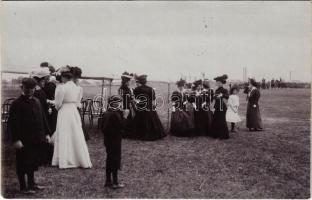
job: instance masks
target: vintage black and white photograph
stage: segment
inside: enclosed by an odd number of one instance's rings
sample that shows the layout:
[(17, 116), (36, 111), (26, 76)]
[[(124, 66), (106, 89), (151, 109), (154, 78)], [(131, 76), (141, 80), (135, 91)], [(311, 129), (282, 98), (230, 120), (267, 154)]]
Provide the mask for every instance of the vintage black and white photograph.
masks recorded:
[(115, 1), (36, 1), (24, 2), (1, 2), (1, 194), (3, 198), (94, 199), (156, 198), (203, 199), (310, 199), (311, 41), (311, 3), (307, 1), (138, 1), (131, 2)]

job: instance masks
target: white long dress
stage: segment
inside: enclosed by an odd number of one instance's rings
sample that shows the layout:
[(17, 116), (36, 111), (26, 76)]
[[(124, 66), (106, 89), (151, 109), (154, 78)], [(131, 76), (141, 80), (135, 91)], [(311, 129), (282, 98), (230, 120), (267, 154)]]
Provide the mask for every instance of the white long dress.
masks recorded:
[(53, 135), (52, 140), (54, 143), (54, 150), (52, 162), (52, 166), (57, 166), (60, 168), (74, 168), (78, 167), (87, 168), (91, 168), (92, 164), (90, 158), (87, 145), (83, 133), (81, 119), (77, 109), (80, 103), (81, 93), (82, 91), (80, 87), (76, 86), (74, 82), (68, 81), (67, 83), (57, 86), (55, 93), (55, 106), (58, 111), (56, 130)]
[(228, 101), (228, 108), (226, 114), (226, 121), (228, 122), (237, 123), (241, 121), (241, 117), (240, 119), (238, 112), (239, 104), (239, 97), (236, 95), (230, 95)]

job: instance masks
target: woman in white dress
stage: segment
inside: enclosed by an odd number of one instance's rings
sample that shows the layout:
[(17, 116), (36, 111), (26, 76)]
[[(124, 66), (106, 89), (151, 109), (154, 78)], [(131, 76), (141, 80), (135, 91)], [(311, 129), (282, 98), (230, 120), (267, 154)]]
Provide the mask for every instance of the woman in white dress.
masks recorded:
[(68, 66), (61, 70), (61, 75), (62, 83), (57, 86), (55, 93), (55, 106), (58, 111), (56, 131), (53, 135), (54, 147), (54, 152), (52, 161), (52, 165), (61, 168), (74, 168), (78, 167), (87, 168), (91, 168), (92, 164), (90, 158), (87, 145), (83, 133), (81, 119), (77, 109), (80, 103), (80, 99), (82, 95), (81, 90), (72, 80), (72, 75)]
[(226, 121), (231, 123), (231, 132), (235, 132), (235, 124), (241, 121), (241, 120), (238, 113), (239, 103), (239, 99), (238, 95), (239, 89), (237, 86), (233, 86), (230, 90), (230, 95), (228, 101), (228, 108), (226, 114)]

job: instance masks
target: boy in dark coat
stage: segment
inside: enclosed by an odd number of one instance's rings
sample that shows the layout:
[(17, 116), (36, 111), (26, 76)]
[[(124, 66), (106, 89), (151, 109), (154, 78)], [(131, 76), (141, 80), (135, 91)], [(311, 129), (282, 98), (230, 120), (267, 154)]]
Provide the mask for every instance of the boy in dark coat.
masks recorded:
[[(44, 189), (43, 187), (36, 184), (34, 177), (34, 172), (38, 170), (38, 168), (41, 163), (41, 149), (45, 142), (50, 142), (50, 130), (49, 130), (45, 115), (39, 100), (33, 96), (36, 84), (35, 80), (31, 78), (24, 78), (22, 81), (22, 95), (12, 103), (9, 116), (8, 123), (12, 136), (13, 144), (16, 149), (16, 169), (20, 187), (20, 191), (25, 194), (33, 194), (37, 190)], [(26, 187), (25, 175), (27, 175), (27, 185)]]
[(122, 133), (125, 126), (126, 120), (129, 114), (129, 110), (122, 110), (122, 97), (118, 95), (114, 95), (109, 98), (108, 103), (108, 110), (103, 114), (103, 118), (102, 131), (104, 135), (104, 144), (106, 148), (107, 157), (106, 162), (106, 180), (105, 187), (110, 187), (114, 189), (123, 188), (125, 185), (118, 183), (118, 170), (120, 169), (121, 161), (121, 149)]

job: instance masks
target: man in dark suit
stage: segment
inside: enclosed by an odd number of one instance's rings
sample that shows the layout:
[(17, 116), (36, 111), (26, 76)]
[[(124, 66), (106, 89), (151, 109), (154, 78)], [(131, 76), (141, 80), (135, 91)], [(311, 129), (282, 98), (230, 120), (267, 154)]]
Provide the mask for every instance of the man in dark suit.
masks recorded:
[[(39, 100), (33, 96), (36, 84), (35, 80), (31, 78), (24, 78), (22, 81), (22, 95), (13, 102), (10, 111), (8, 122), (9, 128), (12, 134), (13, 144), (16, 150), (16, 170), (20, 186), (20, 191), (25, 194), (33, 194), (37, 190), (45, 189), (43, 187), (36, 184), (34, 177), (34, 172), (38, 170), (39, 165), (42, 163), (41, 158), (41, 149), (44, 143), (50, 142), (50, 130), (49, 130), (45, 115)], [(26, 187), (25, 175), (27, 175), (27, 185)]]

